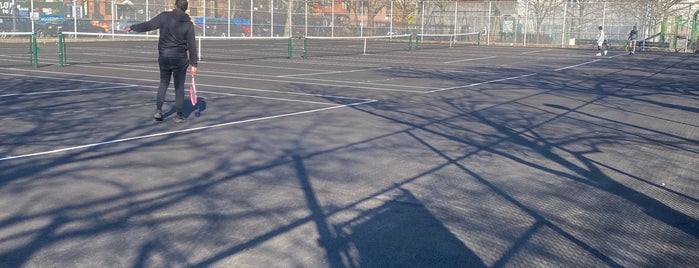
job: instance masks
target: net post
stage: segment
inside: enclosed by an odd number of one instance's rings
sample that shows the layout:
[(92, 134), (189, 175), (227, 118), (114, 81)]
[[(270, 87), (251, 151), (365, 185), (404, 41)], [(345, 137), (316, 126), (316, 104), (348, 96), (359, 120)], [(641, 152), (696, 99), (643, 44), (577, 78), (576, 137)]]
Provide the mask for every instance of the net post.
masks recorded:
[(293, 37), (290, 36), (288, 39), (288, 59), (292, 59), (293, 55)]
[(419, 46), (420, 38), (416, 33), (415, 38), (415, 43), (414, 50), (419, 50)]
[(31, 38), (32, 54), (32, 63), (34, 67), (34, 68), (38, 68), (38, 57), (39, 49), (37, 44), (37, 40), (36, 33), (33, 33)]
[(307, 37), (304, 36), (303, 39), (303, 47), (301, 57), (302, 58), (306, 59), (307, 55), (307, 49), (306, 51), (307, 45)]
[(412, 44), (413, 36), (412, 33), (409, 37), (408, 48), (409, 51), (412, 50)]
[[(197, 55), (200, 61), (201, 61), (202, 55), (202, 48), (201, 44), (202, 42), (201, 38), (194, 38), (198, 40), (197, 44), (197, 48), (198, 52), (197, 50), (198, 55)], [(204, 31), (206, 30), (205, 28)]]
[(34, 50), (33, 35), (35, 34), (33, 34), (29, 36), (29, 41), (30, 45), (28, 53), (31, 66), (32, 64), (33, 66), (33, 58)]
[(64, 37), (62, 33), (63, 32), (59, 30), (58, 35), (58, 55), (59, 65), (60, 67), (64, 67)]
[(364, 44), (363, 53), (365, 56), (366, 52), (367, 44), (367, 39), (369, 38), (364, 38)]
[(481, 32), (478, 32), (477, 39), (477, 45), (480, 45), (481, 36)]

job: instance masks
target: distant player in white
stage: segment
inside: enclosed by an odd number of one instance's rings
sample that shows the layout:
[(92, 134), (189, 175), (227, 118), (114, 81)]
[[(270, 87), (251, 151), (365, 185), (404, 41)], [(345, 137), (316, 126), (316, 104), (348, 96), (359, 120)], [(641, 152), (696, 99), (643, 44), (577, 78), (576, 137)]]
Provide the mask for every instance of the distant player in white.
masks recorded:
[(598, 49), (598, 54), (597, 52), (596, 56), (601, 56), (602, 54), (602, 48), (604, 45), (604, 50), (603, 52), (605, 56), (607, 55), (607, 51), (608, 47), (606, 37), (605, 39), (605, 34), (602, 26), (600, 26), (598, 27), (600, 34), (597, 41)]

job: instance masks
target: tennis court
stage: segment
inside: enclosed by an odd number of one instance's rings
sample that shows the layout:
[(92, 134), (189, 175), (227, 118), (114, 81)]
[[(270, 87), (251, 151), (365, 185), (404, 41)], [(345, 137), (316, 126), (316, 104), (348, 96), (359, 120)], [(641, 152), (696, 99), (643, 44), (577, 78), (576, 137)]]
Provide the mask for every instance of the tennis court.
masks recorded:
[(65, 49), (50, 41), (39, 44), (38, 69), (32, 65), (30, 45), (2, 46), (0, 53), (2, 80), (0, 122), (0, 267), (589, 267), (690, 267), (699, 261), (695, 251), (699, 246), (699, 115), (699, 58), (690, 54), (648, 52), (630, 56), (615, 50), (605, 57), (594, 57), (594, 50), (477, 46), (471, 37), (465, 45), (421, 42), (416, 50), (410, 40), (382, 40), (380, 50), (368, 40), (348, 40), (331, 44), (299, 39), (201, 39), (202, 60), (197, 78), (198, 105), (185, 104), (186, 123), (174, 123), (172, 85), (165, 106), (166, 118), (162, 123), (152, 120), (158, 76), (156, 39), (106, 36), (100, 40), (66, 38)]

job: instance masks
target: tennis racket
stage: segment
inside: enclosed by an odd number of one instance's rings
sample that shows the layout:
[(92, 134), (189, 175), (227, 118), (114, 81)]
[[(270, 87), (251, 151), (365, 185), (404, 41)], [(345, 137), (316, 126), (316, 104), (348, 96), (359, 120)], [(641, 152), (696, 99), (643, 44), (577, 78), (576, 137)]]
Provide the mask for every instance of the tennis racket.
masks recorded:
[(195, 106), (197, 103), (198, 98), (197, 96), (195, 79), (194, 75), (192, 75), (191, 82), (189, 90), (190, 100), (193, 106)]

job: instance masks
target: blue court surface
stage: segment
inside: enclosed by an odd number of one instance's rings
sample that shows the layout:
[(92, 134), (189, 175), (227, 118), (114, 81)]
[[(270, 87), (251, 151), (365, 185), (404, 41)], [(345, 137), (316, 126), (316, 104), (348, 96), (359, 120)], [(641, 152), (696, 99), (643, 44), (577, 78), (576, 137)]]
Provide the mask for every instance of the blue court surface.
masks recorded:
[(44, 44), (35, 69), (23, 48), (3, 44), (0, 56), (0, 267), (659, 267), (694, 267), (699, 260), (699, 58), (691, 54), (644, 52), (631, 56), (617, 50), (598, 58), (595, 50), (575, 49), (469, 46), (331, 53), (308, 48), (304, 59), (294, 43), (289, 60), (284, 39), (245, 43), (204, 43), (197, 84), (199, 100), (195, 106), (185, 102), (186, 123), (174, 123), (174, 89), (168, 90), (165, 121), (153, 121), (158, 74), (156, 42), (97, 41), (70, 43), (65, 47), (66, 59), (61, 68), (55, 44)]

